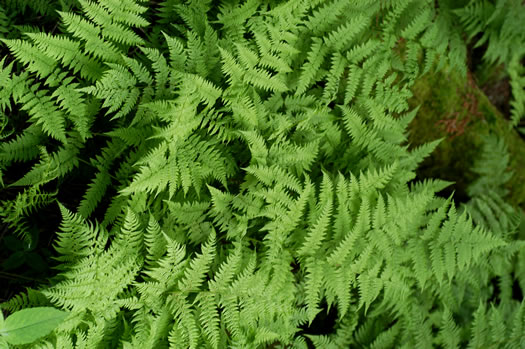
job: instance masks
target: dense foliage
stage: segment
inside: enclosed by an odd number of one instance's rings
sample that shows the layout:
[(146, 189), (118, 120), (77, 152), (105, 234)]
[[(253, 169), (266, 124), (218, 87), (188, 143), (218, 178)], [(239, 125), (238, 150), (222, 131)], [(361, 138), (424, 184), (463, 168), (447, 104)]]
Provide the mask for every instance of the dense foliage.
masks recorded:
[[(483, 1), (423, 0), (221, 0), (68, 0), (46, 1), (7, 0), (0, 3), (0, 185), (0, 216), (6, 228), (4, 245), (12, 250), (7, 263), (52, 275), (1, 304), (7, 319), (0, 318), (0, 344), (36, 348), (460, 348), (523, 348), (525, 323), (525, 248), (519, 228), (522, 212), (505, 201), (508, 157), (505, 141), (489, 134), (473, 169), (480, 177), (468, 187), (469, 201), (457, 206), (453, 196), (443, 197), (438, 193), (453, 183), (438, 179), (417, 179), (415, 171), (441, 140), (413, 148), (407, 141), (407, 126), (419, 114), (406, 103), (417, 78), (446, 68), (467, 75), (467, 44), (486, 45), (485, 65), (502, 64), (511, 80), (513, 99), (510, 127), (517, 126), (525, 111), (523, 57), (525, 53), (524, 8), (520, 0)], [(9, 337), (9, 327), (18, 330), (31, 318), (25, 308), (54, 323), (24, 340)]]

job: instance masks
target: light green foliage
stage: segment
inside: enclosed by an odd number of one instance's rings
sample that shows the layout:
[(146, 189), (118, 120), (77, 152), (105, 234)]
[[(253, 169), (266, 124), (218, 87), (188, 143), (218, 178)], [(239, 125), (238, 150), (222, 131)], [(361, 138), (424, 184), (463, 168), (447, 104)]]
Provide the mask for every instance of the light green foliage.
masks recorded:
[[(47, 285), (21, 293), (0, 305), (11, 312), (36, 306), (50, 306), (70, 312), (70, 316), (45, 337), (30, 344), (35, 348), (306, 348), (312, 343), (319, 348), (419, 348), (472, 346), (509, 337), (516, 344), (523, 325), (523, 305), (512, 299), (512, 272), (525, 285), (523, 252), (515, 264), (511, 258), (524, 247), (512, 238), (518, 222), (496, 186), (506, 179), (504, 146), (493, 140), (486, 148), (499, 151), (495, 156), (487, 152), (474, 170), (485, 176), (498, 166), (498, 184), (484, 177), (472, 185), (472, 201), (457, 211), (452, 197), (445, 199), (437, 194), (451, 183), (437, 179), (414, 181), (416, 168), (441, 140), (408, 150), (406, 128), (419, 111), (407, 108), (411, 87), (421, 74), (446, 64), (465, 73), (465, 47), (445, 0), (439, 12), (430, 0), (371, 1), (325, 0), (259, 1), (157, 1), (154, 6), (142, 0), (79, 0), (75, 11), (62, 8), (60, 34), (31, 30), (23, 38), (3, 39), (9, 59), (0, 61), (0, 112), (13, 114), (0, 144), (0, 178), (10, 190), (21, 190), (16, 198), (0, 203), (0, 216), (15, 231), (24, 235), (24, 219), (58, 198), (62, 222), (54, 238), (57, 272)], [(312, 334), (311, 328), (328, 308), (338, 315), (332, 329), (321, 335)], [(501, 284), (500, 305), (489, 305), (493, 277)], [(14, 165), (28, 165), (20, 179), (5, 175)]]
[(68, 313), (51, 307), (37, 307), (20, 310), (14, 313), (4, 320), (1, 315), (0, 328), (0, 338), (6, 342), (13, 345), (28, 344), (32, 343), (37, 339), (45, 336), (56, 328), (68, 315)]

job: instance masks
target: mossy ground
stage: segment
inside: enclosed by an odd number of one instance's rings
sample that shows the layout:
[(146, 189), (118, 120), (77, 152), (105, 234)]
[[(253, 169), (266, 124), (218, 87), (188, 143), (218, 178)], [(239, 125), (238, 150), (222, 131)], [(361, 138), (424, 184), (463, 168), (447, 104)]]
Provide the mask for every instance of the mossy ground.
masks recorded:
[(417, 80), (412, 90), (414, 95), (409, 102), (411, 107), (420, 106), (419, 113), (409, 127), (410, 134), (409, 141), (413, 147), (443, 137), (444, 139), (432, 154), (421, 165), (418, 171), (418, 178), (440, 178), (454, 182), (455, 199), (460, 202), (467, 201), (466, 187), (476, 178), (476, 174), (471, 171), (472, 166), (482, 147), (484, 136), (490, 133), (494, 133), (503, 138), (508, 146), (510, 157), (509, 170), (513, 171), (513, 175), (505, 187), (510, 190), (507, 199), (511, 205), (525, 209), (525, 142), (515, 129), (509, 127), (509, 122), (496, 108), (478, 86), (470, 74), (465, 78), (453, 71), (445, 71), (438, 73), (429, 73)]

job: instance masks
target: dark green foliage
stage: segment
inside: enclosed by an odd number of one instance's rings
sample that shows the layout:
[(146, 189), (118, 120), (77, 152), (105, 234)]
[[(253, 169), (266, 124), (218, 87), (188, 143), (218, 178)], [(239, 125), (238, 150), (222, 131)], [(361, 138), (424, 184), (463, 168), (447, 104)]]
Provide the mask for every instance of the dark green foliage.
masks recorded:
[(519, 0), (509, 0), (487, 1), (471, 0), (467, 6), (455, 10), (470, 40), (475, 41), (475, 47), (486, 45), (486, 49), (483, 58), (486, 65), (503, 64), (510, 79), (513, 100), (511, 106), (512, 125), (516, 126), (525, 115), (525, 81), (523, 63), (525, 56), (525, 32), (522, 27), (525, 20), (525, 12), (523, 8), (523, 2)]
[[(406, 128), (419, 112), (408, 108), (411, 86), (421, 74), (446, 66), (466, 73), (466, 47), (454, 16), (464, 16), (474, 5), (455, 11), (446, 1), (414, 0), (378, 1), (367, 0), (209, 1), (78, 0), (40, 8), (38, 0), (28, 7), (39, 13), (58, 13), (61, 22), (55, 30), (28, 28), (22, 37), (3, 36), (5, 56), (0, 63), (0, 109), (1, 115), (0, 176), (5, 192), (17, 194), (0, 202), (0, 216), (12, 232), (31, 242), (25, 220), (51, 207), (62, 215), (62, 222), (54, 237), (56, 272), (48, 284), (23, 292), (0, 305), (9, 312), (36, 306), (52, 306), (72, 313), (46, 338), (31, 344), (35, 348), (268, 348), (331, 348), (360, 347), (381, 348), (484, 347), (488, 344), (518, 349), (524, 318), (522, 300), (512, 299), (513, 280), (525, 287), (523, 245), (516, 235), (520, 217), (506, 202), (500, 186), (505, 180), (505, 146), (492, 138), (475, 169), (481, 178), (471, 186), (471, 202), (457, 210), (453, 200), (437, 194), (451, 183), (440, 180), (414, 181), (418, 164), (435, 149), (439, 140), (408, 151)], [(311, 330), (322, 314), (335, 314), (332, 327), (322, 334)], [(0, 36), (11, 20), (0, 7)], [(519, 62), (510, 64), (521, 75)], [(486, 175), (498, 173), (496, 182)], [(497, 279), (498, 293), (491, 285)]]

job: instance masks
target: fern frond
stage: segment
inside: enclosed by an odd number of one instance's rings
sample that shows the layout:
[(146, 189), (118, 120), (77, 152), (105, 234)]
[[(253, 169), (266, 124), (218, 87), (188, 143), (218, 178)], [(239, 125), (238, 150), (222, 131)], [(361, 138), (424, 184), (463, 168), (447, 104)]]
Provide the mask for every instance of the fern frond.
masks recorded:
[(361, 79), (362, 73), (362, 69), (355, 65), (352, 65), (349, 70), (348, 75), (346, 82), (344, 105), (348, 105), (353, 99), (356, 95)]
[(439, 336), (441, 342), (445, 348), (458, 348), (460, 343), (460, 332), (452, 316), (452, 314), (448, 308), (445, 308), (442, 313), (442, 319)]
[(0, 161), (6, 164), (10, 164), (12, 162), (23, 162), (35, 159), (39, 154), (39, 149), (38, 147), (44, 139), (43, 134), (39, 126), (33, 124), (26, 129), (15, 138), (9, 141), (3, 141), (0, 147)]
[(59, 148), (57, 152), (50, 154), (47, 153), (44, 148), (41, 148), (41, 161), (37, 164), (19, 180), (10, 185), (14, 186), (22, 186), (40, 184), (46, 183), (57, 178), (61, 178), (78, 166), (79, 161), (78, 156), (79, 150), (72, 142), (67, 145)]
[(208, 271), (211, 263), (215, 256), (215, 249), (216, 237), (215, 232), (212, 232), (209, 237), (208, 241), (202, 246), (202, 253), (192, 260), (189, 268), (185, 270), (183, 279), (179, 281), (178, 286), (179, 289), (184, 292), (188, 292), (196, 290), (202, 285), (205, 275)]
[(204, 293), (205, 292), (198, 294), (196, 301), (198, 304), (198, 308), (200, 312), (199, 317), (203, 331), (206, 336), (211, 343), (212, 348), (217, 349), (219, 345), (219, 338), (220, 334), (219, 329), (219, 312), (218, 314), (216, 295), (210, 292)]
[(489, 322), (486, 316), (486, 311), (484, 303), (480, 303), (477, 309), (474, 314), (474, 320), (472, 326), (471, 335), (471, 339), (468, 346), (468, 349), (481, 348), (485, 345), (490, 342), (488, 335), (489, 334), (488, 327)]
[(302, 246), (297, 252), (300, 255), (315, 255), (320, 246), (323, 239), (325, 238), (331, 219), (333, 204), (333, 184), (327, 173), (323, 173), (323, 177), (317, 210), (312, 212), (310, 219), (315, 222), (308, 233)]
[(91, 94), (97, 98), (104, 99), (103, 107), (108, 107), (107, 114), (115, 113), (112, 119), (123, 117), (130, 113), (137, 102), (140, 95), (135, 76), (130, 73), (125, 67), (117, 64), (108, 64), (112, 69), (105, 71), (103, 77), (97, 81), (95, 86), (86, 87), (79, 90), (86, 93)]
[(331, 67), (327, 77), (327, 81), (322, 98), (327, 104), (335, 98), (339, 88), (340, 79), (343, 74), (347, 64), (345, 57), (338, 53), (333, 53), (331, 61)]
[(307, 55), (307, 62), (302, 66), (301, 73), (295, 95), (300, 95), (306, 92), (307, 88), (313, 83), (316, 76), (324, 61), (325, 56), (328, 52), (326, 47), (321, 39), (314, 37), (312, 40), (313, 42), (310, 50)]
[[(334, 25), (340, 15), (341, 15), (345, 12), (345, 8), (349, 6), (348, 2), (342, 1), (333, 1), (326, 5), (321, 8), (314, 10), (312, 15), (308, 19), (305, 25), (315, 35), (320, 35), (328, 31), (330, 27)], [(314, 7), (314, 3), (310, 6)]]
[(88, 257), (102, 250), (107, 234), (103, 229), (96, 225), (94, 226), (88, 225), (86, 221), (80, 216), (70, 211), (61, 204), (59, 204), (62, 217), (62, 222), (60, 228), (60, 232), (57, 233), (57, 239), (55, 245), (55, 249), (61, 254), (56, 259), (66, 265), (69, 263), (77, 262), (80, 258)]
[(310, 325), (315, 317), (321, 310), (318, 306), (320, 302), (320, 293), (323, 280), (323, 271), (322, 264), (318, 263), (312, 256), (308, 256), (305, 263), (306, 267), (305, 292), (305, 299), (307, 307), (307, 312)]
[(75, 74), (80, 70), (80, 76), (93, 82), (101, 76), (103, 69), (101, 65), (96, 61), (85, 55), (80, 52), (80, 47), (79, 43), (70, 39), (65, 36), (56, 36), (45, 33), (25, 33), (34, 43), (39, 50), (54, 60), (59, 61), (64, 65), (71, 68)]
[(104, 40), (100, 36), (101, 32), (101, 28), (87, 20), (76, 14), (67, 12), (59, 12), (68, 31), (70, 33), (77, 38), (85, 41), (84, 48), (85, 53), (93, 55), (94, 57), (106, 62), (112, 62), (114, 63), (121, 62), (121, 54), (114, 44)]
[(254, 86), (255, 87), (263, 89), (267, 91), (278, 92), (284, 92), (288, 91), (288, 87), (286, 83), (278, 76), (273, 76), (265, 70), (260, 68), (254, 68), (246, 70), (244, 77), (244, 81)]
[(346, 51), (348, 46), (357, 35), (369, 25), (369, 17), (358, 14), (359, 15), (354, 16), (344, 24), (337, 29), (329, 33), (327, 37), (325, 37), (324, 42), (327, 46), (335, 51)]
[[(125, 11), (126, 7), (121, 6), (124, 4), (113, 1), (105, 1), (100, 4), (95, 3), (88, 0), (79, 0), (85, 15), (101, 28), (102, 37), (111, 40), (115, 43), (122, 44), (130, 46), (135, 45), (143, 45), (144, 41), (139, 36), (126, 26), (119, 23), (128, 21), (130, 14), (137, 21), (127, 25), (138, 27), (147, 25), (149, 23), (135, 13)], [(134, 5), (135, 9), (140, 6), (132, 1), (123, 1), (129, 5)]]
[(41, 126), (44, 132), (50, 136), (64, 143), (67, 143), (65, 128), (65, 116), (63, 112), (55, 106), (50, 96), (45, 92), (48, 92), (39, 88), (41, 84), (36, 84), (27, 90), (25, 96), (20, 99), (20, 102), (23, 103), (22, 109), (27, 110), (36, 124)]
[(52, 193), (42, 192), (40, 186), (36, 185), (27, 188), (22, 192), (18, 194), (14, 200), (10, 201), (6, 200), (0, 204), (0, 216), (4, 224), (6, 224), (12, 230), (14, 234), (18, 235), (26, 241), (28, 248), (33, 247), (34, 245), (34, 234), (30, 233), (26, 218), (33, 214), (36, 210), (49, 204), (54, 200), (56, 193)]
[(16, 58), (23, 64), (27, 65), (27, 70), (35, 73), (41, 78), (47, 77), (53, 72), (56, 67), (56, 60), (40, 51), (32, 44), (26, 41), (18, 39), (0, 39), (1, 41), (5, 43)]

